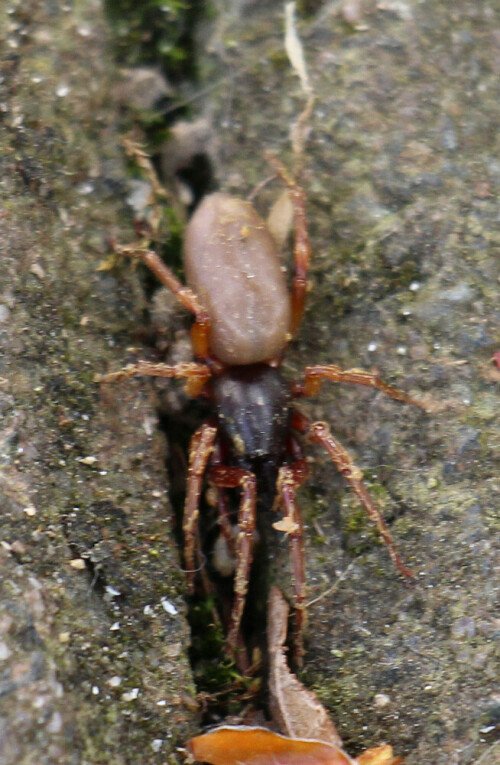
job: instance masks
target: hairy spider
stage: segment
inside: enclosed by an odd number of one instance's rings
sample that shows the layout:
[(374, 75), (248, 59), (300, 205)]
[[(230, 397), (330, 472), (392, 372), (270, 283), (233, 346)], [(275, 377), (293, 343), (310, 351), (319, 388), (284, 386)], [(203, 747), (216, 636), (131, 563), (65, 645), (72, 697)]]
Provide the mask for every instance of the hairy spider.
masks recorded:
[[(363, 484), (362, 474), (325, 422), (312, 422), (292, 406), (292, 399), (315, 395), (325, 380), (360, 384), (376, 388), (400, 402), (423, 406), (418, 401), (382, 381), (377, 375), (357, 369), (343, 370), (334, 365), (314, 365), (305, 367), (303, 382), (290, 384), (279, 371), (285, 349), (300, 324), (304, 308), (311, 251), (307, 230), (304, 191), (275, 157), (268, 159), (289, 189), (293, 206), (295, 271), (290, 296), (274, 241), (265, 223), (249, 203), (218, 192), (204, 197), (186, 228), (184, 248), (184, 267), (189, 288), (182, 284), (151, 249), (121, 247), (118, 252), (143, 261), (195, 317), (190, 336), (197, 362), (171, 365), (143, 361), (95, 379), (104, 383), (123, 381), (136, 375), (185, 378), (188, 395), (208, 398), (213, 406), (213, 416), (197, 429), (190, 442), (187, 488), (183, 521), (185, 567), (191, 589), (201, 560), (198, 524), (200, 499), (205, 477), (217, 493), (217, 511), (221, 532), (235, 552), (234, 595), (226, 643), (229, 652), (235, 651), (245, 604), (252, 560), (258, 501), (272, 496), (267, 509), (282, 512), (284, 517), (273, 526), (289, 535), (295, 613), (296, 655), (300, 660), (305, 603), (305, 571), (303, 545), (303, 527), (296, 498), (297, 487), (307, 478), (306, 464), (297, 436), (321, 444), (352, 488), (378, 530), (396, 567), (404, 576), (412, 576), (403, 563), (381, 513)], [(226, 489), (240, 489), (236, 531), (227, 504)]]

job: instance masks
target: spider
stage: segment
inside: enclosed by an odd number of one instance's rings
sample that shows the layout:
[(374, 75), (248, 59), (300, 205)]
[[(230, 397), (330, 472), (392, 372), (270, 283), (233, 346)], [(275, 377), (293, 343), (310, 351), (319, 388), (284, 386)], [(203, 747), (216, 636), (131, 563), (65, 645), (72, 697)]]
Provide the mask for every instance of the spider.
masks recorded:
[[(403, 563), (381, 513), (363, 484), (361, 471), (324, 422), (312, 422), (292, 405), (292, 400), (317, 394), (325, 380), (360, 384), (378, 389), (398, 401), (423, 406), (409, 395), (383, 382), (376, 374), (356, 369), (344, 370), (335, 365), (307, 365), (302, 382), (289, 383), (279, 370), (285, 349), (299, 327), (304, 309), (311, 251), (306, 222), (304, 191), (276, 157), (267, 158), (289, 190), (293, 209), (294, 249), (294, 273), (290, 295), (275, 244), (265, 223), (249, 203), (222, 193), (212, 193), (202, 200), (185, 229), (184, 264), (188, 287), (181, 283), (153, 250), (121, 246), (119, 253), (141, 260), (194, 316), (191, 337), (196, 362), (171, 365), (141, 361), (112, 373), (95, 376), (100, 383), (120, 382), (136, 375), (183, 378), (188, 395), (209, 398), (214, 414), (196, 430), (190, 441), (188, 478), (183, 520), (184, 556), (188, 585), (192, 590), (201, 555), (198, 524), (201, 494), (205, 479), (216, 489), (218, 522), (222, 534), (234, 551), (235, 562), (233, 598), (226, 642), (227, 651), (234, 655), (247, 595), (257, 519), (257, 506), (270, 500), (269, 510), (281, 511), (284, 517), (272, 525), (289, 536), (295, 615), (295, 654), (301, 661), (305, 603), (305, 568), (303, 546), (303, 526), (296, 497), (297, 488), (307, 478), (307, 466), (298, 438), (321, 444), (351, 487), (378, 530), (398, 571), (405, 576), (413, 576)], [(226, 498), (227, 489), (240, 489), (236, 527), (232, 522)]]

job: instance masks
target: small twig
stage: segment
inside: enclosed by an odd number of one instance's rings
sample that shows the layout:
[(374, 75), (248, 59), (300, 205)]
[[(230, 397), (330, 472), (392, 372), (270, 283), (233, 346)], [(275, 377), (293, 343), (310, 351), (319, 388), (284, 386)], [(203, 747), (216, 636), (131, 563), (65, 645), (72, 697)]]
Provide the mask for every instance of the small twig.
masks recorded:
[(149, 203), (152, 211), (148, 221), (153, 236), (151, 241), (157, 236), (162, 218), (163, 208), (159, 200), (164, 200), (168, 201), (172, 204), (171, 196), (161, 183), (154, 168), (150, 158), (143, 146), (130, 135), (123, 137), (122, 142), (126, 155), (135, 162), (142, 171), (151, 185), (149, 197)]
[(326, 597), (330, 595), (337, 590), (342, 581), (344, 581), (348, 575), (351, 569), (354, 566), (355, 562), (354, 559), (347, 567), (338, 577), (335, 581), (332, 586), (315, 598), (307, 603), (306, 604), (306, 608), (308, 608)]
[(255, 197), (272, 181), (276, 178), (275, 174), (268, 176), (258, 183), (246, 198), (246, 202), (252, 203)]
[(315, 96), (310, 82), (305, 60), (303, 46), (296, 29), (295, 18), (296, 2), (285, 2), (285, 49), (292, 67), (300, 80), (302, 90), (306, 98), (306, 104), (291, 128), (290, 133), (292, 147), (296, 162), (295, 175), (299, 174), (302, 167), (308, 132), (308, 128), (314, 104)]
[(485, 763), (491, 763), (494, 761), (489, 759), (491, 755), (498, 751), (500, 754), (500, 741), (496, 741), (486, 750), (483, 753), (479, 758), (473, 765), (485, 765)]

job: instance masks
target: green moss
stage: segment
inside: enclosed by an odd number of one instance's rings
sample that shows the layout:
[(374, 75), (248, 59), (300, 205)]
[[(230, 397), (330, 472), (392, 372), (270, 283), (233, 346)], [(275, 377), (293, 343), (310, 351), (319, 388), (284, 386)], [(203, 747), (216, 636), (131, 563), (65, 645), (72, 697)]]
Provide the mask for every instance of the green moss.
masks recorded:
[(146, 65), (161, 65), (171, 80), (195, 77), (196, 58), (194, 54), (193, 30), (197, 19), (204, 10), (204, 3), (199, 0), (147, 0), (143, 2), (136, 2), (132, 0), (105, 0), (105, 7), (112, 25), (115, 36), (115, 45), (118, 57), (121, 62), (131, 66)]
[(342, 513), (343, 525), (347, 534), (352, 533), (358, 533), (362, 531), (366, 528), (366, 513), (362, 507), (355, 507), (346, 512), (346, 509), (344, 505)]
[(241, 699), (249, 693), (256, 694), (260, 685), (260, 680), (242, 675), (237, 669), (233, 661), (224, 655), (225, 637), (220, 622), (214, 619), (215, 600), (210, 597), (191, 605), (188, 615), (192, 631), (191, 662), (198, 693), (204, 694), (212, 712), (216, 711), (224, 716), (241, 711)]

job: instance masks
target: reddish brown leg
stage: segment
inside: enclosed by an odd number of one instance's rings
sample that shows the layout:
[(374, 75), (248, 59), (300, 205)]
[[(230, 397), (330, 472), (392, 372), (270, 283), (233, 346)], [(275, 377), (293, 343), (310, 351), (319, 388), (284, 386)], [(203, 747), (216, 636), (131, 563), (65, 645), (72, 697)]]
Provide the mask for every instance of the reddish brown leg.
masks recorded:
[[(225, 540), (229, 553), (234, 557), (235, 550), (233, 528), (230, 517), (227, 495), (224, 489), (219, 487), (214, 487), (216, 494), (216, 498), (213, 504), (217, 510), (217, 518), (221, 533)], [(223, 461), (220, 442), (216, 443), (212, 456), (211, 463), (213, 467), (223, 465)]]
[(141, 361), (136, 364), (129, 365), (115, 372), (103, 375), (95, 375), (95, 382), (108, 383), (122, 382), (137, 375), (155, 376), (169, 378), (185, 378), (186, 382), (185, 389), (188, 394), (195, 397), (199, 394), (207, 381), (211, 377), (211, 373), (210, 369), (207, 365), (188, 362), (178, 364), (174, 366), (161, 363), (154, 363), (145, 361)]
[(310, 440), (321, 444), (337, 467), (344, 476), (357, 496), (372, 521), (376, 526), (388, 550), (391, 559), (401, 574), (409, 578), (414, 578), (413, 572), (405, 566), (396, 548), (391, 534), (377, 506), (363, 484), (361, 471), (353, 462), (347, 451), (332, 435), (327, 424), (323, 422), (316, 422), (312, 424), (302, 413), (295, 412), (292, 424), (294, 428), (307, 435)]
[(266, 158), (273, 167), (278, 175), (289, 188), (293, 208), (294, 220), (294, 250), (295, 272), (292, 284), (291, 306), (292, 310), (291, 335), (295, 334), (300, 324), (304, 310), (307, 287), (307, 277), (311, 255), (311, 250), (307, 227), (305, 208), (305, 193), (301, 186), (294, 180), (285, 167), (276, 157), (266, 154)]
[(293, 647), (294, 659), (297, 664), (301, 665), (304, 652), (303, 645), (304, 620), (306, 591), (305, 578), (305, 567), (303, 541), (303, 525), (298, 505), (296, 499), (296, 488), (305, 480), (307, 473), (304, 461), (300, 460), (292, 465), (282, 466), (279, 471), (277, 483), (278, 498), (284, 509), (284, 520), (272, 525), (276, 530), (283, 531), (289, 535), (290, 555), (292, 567), (292, 579), (295, 596), (295, 614)]
[(318, 393), (324, 381), (353, 383), (375, 388), (396, 400), (426, 409), (425, 405), (404, 392), (389, 385), (382, 380), (375, 374), (356, 369), (344, 370), (335, 365), (314, 365), (305, 368), (305, 380), (303, 384), (296, 384), (292, 387), (293, 395), (297, 397), (302, 396), (312, 396)]
[(236, 567), (234, 585), (234, 599), (226, 644), (226, 649), (230, 654), (234, 654), (236, 648), (240, 626), (247, 594), (250, 571), (253, 555), (253, 538), (256, 525), (256, 479), (253, 473), (241, 469), (219, 465), (212, 468), (210, 472), (209, 481), (216, 486), (222, 488), (241, 488), (242, 494), (238, 514), (238, 523), (239, 529), (236, 541)]
[(183, 522), (185, 566), (186, 570), (188, 587), (192, 590), (194, 582), (194, 576), (199, 566), (196, 565), (196, 554), (200, 549), (198, 526), (199, 510), (199, 504), (202, 487), (203, 479), (212, 450), (216, 435), (216, 428), (204, 423), (192, 436), (189, 449), (189, 463), (187, 485), (187, 491), (184, 510)]
[(216, 504), (217, 514), (217, 520), (220, 528), (221, 534), (224, 537), (229, 553), (234, 556), (234, 542), (233, 527), (230, 518), (227, 496), (223, 489), (217, 488), (217, 500)]
[(138, 259), (145, 263), (157, 277), (179, 300), (184, 306), (195, 315), (195, 323), (191, 330), (194, 353), (199, 357), (205, 359), (209, 358), (209, 347), (208, 349), (210, 326), (210, 320), (206, 310), (201, 303), (197, 295), (189, 288), (182, 284), (154, 251), (132, 246), (117, 246), (116, 250), (119, 254), (129, 257)]

